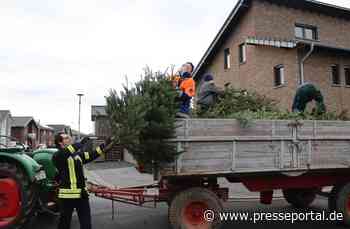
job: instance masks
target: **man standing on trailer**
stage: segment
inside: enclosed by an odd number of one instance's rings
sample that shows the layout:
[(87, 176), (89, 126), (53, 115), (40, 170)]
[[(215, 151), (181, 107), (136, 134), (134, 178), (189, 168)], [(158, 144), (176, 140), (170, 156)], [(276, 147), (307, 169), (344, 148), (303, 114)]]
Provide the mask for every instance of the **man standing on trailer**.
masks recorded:
[(70, 136), (64, 133), (58, 133), (55, 137), (55, 143), (59, 151), (55, 153), (53, 157), (53, 162), (57, 169), (58, 170), (59, 190), (58, 196), (60, 204), (60, 217), (58, 227), (58, 229), (70, 229), (72, 216), (74, 209), (78, 210), (77, 211), (81, 229), (91, 229), (91, 214), (89, 200), (85, 180), (83, 165), (96, 159), (103, 154), (108, 152), (112, 148), (113, 143), (110, 139), (96, 148), (93, 152), (84, 152), (80, 150), (85, 147), (82, 147), (90, 140), (86, 137), (79, 143), (72, 144), (72, 140)]

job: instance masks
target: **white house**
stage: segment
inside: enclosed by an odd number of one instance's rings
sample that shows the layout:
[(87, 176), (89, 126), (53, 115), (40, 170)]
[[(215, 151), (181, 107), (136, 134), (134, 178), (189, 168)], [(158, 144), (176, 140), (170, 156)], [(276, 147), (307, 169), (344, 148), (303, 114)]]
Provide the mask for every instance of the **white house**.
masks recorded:
[(9, 110), (0, 110), (0, 148), (7, 144), (7, 143), (9, 139), (2, 137), (3, 136), (11, 136), (11, 128), (12, 118), (11, 114)]

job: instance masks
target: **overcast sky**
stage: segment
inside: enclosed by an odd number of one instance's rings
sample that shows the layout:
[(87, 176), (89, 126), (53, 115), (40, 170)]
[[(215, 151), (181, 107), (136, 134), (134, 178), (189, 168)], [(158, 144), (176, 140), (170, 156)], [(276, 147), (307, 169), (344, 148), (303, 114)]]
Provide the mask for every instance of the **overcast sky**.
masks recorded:
[[(237, 1), (233, 0), (222, 0), (218, 1), (206, 0), (52, 0), (0, 0), (0, 7), (0, 109), (10, 109), (13, 116), (33, 116), (43, 124), (68, 124), (77, 130), (78, 116), (78, 100), (76, 94), (81, 91), (84, 95), (82, 105), (82, 131), (88, 133), (92, 132), (91, 105), (105, 105), (104, 97), (110, 88), (119, 89), (127, 75), (132, 80), (136, 80), (146, 65), (156, 70), (164, 70), (171, 64), (179, 65), (186, 61), (198, 62)], [(350, 7), (350, 0), (325, 0), (324, 2)]]

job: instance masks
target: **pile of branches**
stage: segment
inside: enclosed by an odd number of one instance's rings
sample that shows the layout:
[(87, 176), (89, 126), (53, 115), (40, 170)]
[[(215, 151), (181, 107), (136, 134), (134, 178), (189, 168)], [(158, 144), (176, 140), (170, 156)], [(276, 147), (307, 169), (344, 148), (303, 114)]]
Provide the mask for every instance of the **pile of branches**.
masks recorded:
[(218, 97), (215, 105), (206, 112), (198, 112), (196, 117), (205, 118), (230, 118), (239, 120), (243, 126), (247, 125), (249, 121), (258, 119), (279, 120), (287, 120), (285, 119), (294, 120), (349, 120), (346, 110), (338, 114), (331, 112), (322, 113), (312, 112), (295, 113), (287, 111), (281, 111), (278, 107), (276, 101), (261, 95), (255, 92), (251, 92), (244, 90), (239, 90), (230, 86), (225, 88), (224, 92)]
[(166, 76), (158, 72), (153, 72), (149, 69), (146, 69), (141, 80), (136, 83), (132, 86), (125, 85), (120, 93), (112, 89), (106, 98), (107, 102), (107, 112), (110, 118), (113, 134), (117, 142), (131, 153), (136, 161), (142, 166), (153, 169), (155, 175), (162, 163), (166, 163), (173, 162), (178, 153), (175, 146), (167, 141), (167, 140), (175, 137), (176, 123), (175, 115), (178, 110), (179, 105), (176, 99), (178, 92), (173, 88), (172, 83)]

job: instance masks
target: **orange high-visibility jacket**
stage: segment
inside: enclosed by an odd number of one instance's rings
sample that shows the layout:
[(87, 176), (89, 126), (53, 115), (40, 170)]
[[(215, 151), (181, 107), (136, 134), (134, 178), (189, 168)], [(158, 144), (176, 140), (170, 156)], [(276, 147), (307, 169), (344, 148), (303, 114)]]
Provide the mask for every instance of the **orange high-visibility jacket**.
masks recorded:
[(180, 85), (180, 90), (188, 95), (188, 96), (193, 97), (195, 96), (195, 81), (191, 78), (187, 78), (183, 80)]

